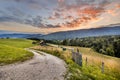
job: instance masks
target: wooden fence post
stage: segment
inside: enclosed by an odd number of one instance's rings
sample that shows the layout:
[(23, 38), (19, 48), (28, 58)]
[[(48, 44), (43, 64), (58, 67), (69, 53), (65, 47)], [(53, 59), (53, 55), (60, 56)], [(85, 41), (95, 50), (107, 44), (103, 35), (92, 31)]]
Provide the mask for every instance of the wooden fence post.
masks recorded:
[(79, 49), (77, 47), (77, 51), (79, 54)]
[(74, 55), (75, 63), (77, 63), (77, 55), (75, 51)]
[(104, 73), (104, 62), (102, 62), (101, 72)]
[(82, 66), (82, 55), (83, 54), (79, 53), (79, 65)]
[(75, 59), (74, 55), (75, 55), (73, 51), (72, 54), (72, 60), (75, 61), (75, 60), (74, 57)]
[(75, 61), (75, 55), (74, 48), (71, 49), (72, 55), (72, 60)]
[(80, 53), (76, 52), (76, 63), (79, 64), (79, 54)]
[(53, 52), (53, 47), (52, 50)]
[(87, 56), (86, 59), (86, 65), (87, 67), (88, 60)]

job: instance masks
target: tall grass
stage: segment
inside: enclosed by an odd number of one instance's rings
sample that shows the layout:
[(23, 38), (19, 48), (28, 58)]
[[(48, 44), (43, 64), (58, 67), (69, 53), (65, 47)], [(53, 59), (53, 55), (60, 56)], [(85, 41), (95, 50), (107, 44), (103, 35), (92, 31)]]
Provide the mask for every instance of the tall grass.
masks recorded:
[[(71, 52), (70, 50), (62, 51), (62, 49), (60, 48), (48, 46), (37, 46), (32, 48), (43, 51), (51, 54), (61, 58), (62, 59), (67, 63), (68, 67), (68, 73), (66, 78), (68, 79), (66, 80), (119, 80), (120, 78), (120, 65), (119, 63), (120, 59), (118, 58), (111, 57), (109, 56), (105, 56), (101, 54), (99, 54), (93, 51), (92, 49), (88, 48), (76, 47), (71, 47), (76, 49), (75, 50), (78, 48), (82, 54), (83, 56), (83, 66), (81, 67), (72, 61), (71, 56)], [(104, 61), (105, 65), (105, 72), (103, 73), (101, 73), (101, 62)], [(88, 60), (88, 63), (87, 66), (85, 60), (87, 56)], [(72, 48), (69, 46), (68, 46), (68, 47)], [(65, 45), (64, 47), (66, 47)]]

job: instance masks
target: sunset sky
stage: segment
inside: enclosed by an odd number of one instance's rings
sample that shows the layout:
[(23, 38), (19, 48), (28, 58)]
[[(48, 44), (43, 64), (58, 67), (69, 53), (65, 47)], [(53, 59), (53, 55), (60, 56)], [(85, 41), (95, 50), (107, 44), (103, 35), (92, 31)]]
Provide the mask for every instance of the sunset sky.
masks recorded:
[(107, 25), (114, 24), (120, 24), (120, 0), (0, 0), (0, 30), (18, 31), (21, 32), (32, 32), (41, 33), (45, 34), (54, 32), (72, 30), (83, 29), (94, 28), (103, 27)]

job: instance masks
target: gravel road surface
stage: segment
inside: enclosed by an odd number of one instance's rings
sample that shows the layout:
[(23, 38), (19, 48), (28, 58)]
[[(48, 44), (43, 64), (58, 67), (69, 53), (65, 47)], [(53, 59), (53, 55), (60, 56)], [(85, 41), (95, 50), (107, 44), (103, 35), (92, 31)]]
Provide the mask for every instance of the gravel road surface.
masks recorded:
[(0, 80), (64, 80), (64, 76), (66, 73), (66, 65), (64, 61), (56, 57), (49, 54), (43, 53), (45, 52), (40, 52), (39, 50), (39, 52), (35, 50), (28, 50), (31, 51), (33, 54), (34, 52), (34, 57), (30, 60), (20, 63), (13, 64), (2, 66), (0, 66)]

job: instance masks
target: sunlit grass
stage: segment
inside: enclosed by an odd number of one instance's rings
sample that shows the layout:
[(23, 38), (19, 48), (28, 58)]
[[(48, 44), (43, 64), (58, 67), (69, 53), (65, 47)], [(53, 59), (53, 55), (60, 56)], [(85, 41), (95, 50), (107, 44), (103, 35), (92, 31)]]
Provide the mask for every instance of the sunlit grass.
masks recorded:
[[(71, 50), (69, 50), (63, 51), (61, 48), (49, 46), (37, 46), (33, 48), (39, 50), (40, 50), (51, 54), (61, 58), (62, 59), (67, 63), (69, 71), (69, 76), (71, 76), (67, 79), (70, 80), (90, 80), (88, 79), (97, 80), (119, 80), (120, 78), (120, 65), (119, 63), (120, 59), (118, 58), (113, 57), (104, 55), (102, 54), (100, 54), (96, 52), (89, 48), (77, 47), (72, 47), (73, 48), (75, 49), (75, 52), (77, 48), (79, 49), (83, 56), (83, 67), (81, 67), (72, 61), (71, 56)], [(101, 71), (101, 66), (102, 60), (105, 64), (105, 70), (103, 74)], [(86, 57), (88, 58), (88, 62), (86, 66), (86, 60), (85, 62)], [(70, 48), (72, 48), (70, 47), (72, 46), (66, 46)], [(65, 45), (64, 47), (66, 47)]]
[(24, 48), (31, 47), (32, 45), (33, 47), (32, 42), (31, 40), (19, 39), (0, 39), (0, 65), (3, 65), (12, 63), (20, 61), (24, 61), (28, 59), (32, 58), (33, 54), (32, 53), (25, 50)]
[(32, 41), (33, 40), (21, 39), (0, 39), (0, 44), (3, 45), (1, 44), (6, 45), (20, 48), (26, 48), (32, 46), (33, 46)]

